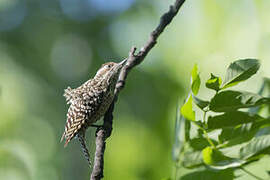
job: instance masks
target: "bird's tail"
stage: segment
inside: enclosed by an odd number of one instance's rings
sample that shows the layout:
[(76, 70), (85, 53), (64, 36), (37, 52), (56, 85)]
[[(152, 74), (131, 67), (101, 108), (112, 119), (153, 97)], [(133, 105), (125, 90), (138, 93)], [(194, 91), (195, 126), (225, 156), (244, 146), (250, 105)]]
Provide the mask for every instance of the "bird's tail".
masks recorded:
[(80, 143), (80, 145), (82, 149), (84, 155), (89, 164), (90, 168), (92, 166), (90, 158), (89, 152), (87, 148), (84, 135), (83, 136), (80, 132), (79, 134), (78, 132), (77, 137)]
[(60, 138), (60, 142), (62, 142), (65, 136), (65, 131), (62, 135), (61, 140)]
[(65, 132), (64, 132), (60, 140), (60, 144), (65, 138), (66, 140), (65, 141), (64, 148), (67, 146), (71, 139), (70, 137), (66, 138), (68, 137), (65, 137)]

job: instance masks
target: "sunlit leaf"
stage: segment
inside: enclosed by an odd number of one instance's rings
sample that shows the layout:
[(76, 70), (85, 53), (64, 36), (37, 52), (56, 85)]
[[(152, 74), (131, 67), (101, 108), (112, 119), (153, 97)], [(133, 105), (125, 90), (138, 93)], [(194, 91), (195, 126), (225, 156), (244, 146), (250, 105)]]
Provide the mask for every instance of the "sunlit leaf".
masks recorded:
[[(230, 147), (234, 148), (227, 150), (231, 153), (232, 152), (236, 153), (237, 156), (233, 156), (240, 159), (240, 155), (239, 157), (240, 152), (241, 144), (244, 144), (248, 142), (256, 135), (262, 135), (270, 132), (269, 129), (263, 128), (262, 130), (261, 127), (269, 126), (270, 124), (269, 120), (267, 119), (262, 119), (259, 116), (258, 120), (248, 123), (234, 126), (226, 127), (222, 128), (221, 134), (219, 136), (219, 141), (222, 145), (222, 147), (226, 147), (226, 148)], [(231, 147), (233, 146), (238, 146), (236, 147)], [(225, 153), (225, 155), (229, 155), (227, 154)]]
[(248, 161), (237, 159), (226, 159), (228, 160), (221, 161), (214, 165), (210, 165), (209, 167), (216, 170), (223, 170), (231, 168), (236, 168), (241, 166), (247, 162)]
[(200, 109), (204, 110), (204, 108), (205, 108), (209, 105), (209, 101), (206, 101), (199, 98), (192, 94), (193, 100), (193, 101)]
[(197, 95), (200, 87), (201, 82), (200, 77), (198, 73), (198, 69), (197, 64), (195, 64), (192, 70), (192, 74), (191, 72), (192, 78), (191, 89), (194, 94)]
[(208, 165), (212, 165), (216, 163), (217, 162), (219, 161), (217, 159), (220, 153), (218, 153), (218, 151), (209, 146), (205, 148), (204, 148), (202, 152), (203, 162)]
[(221, 78), (216, 76), (211, 73), (211, 75), (210, 80), (209, 78), (205, 84), (207, 88), (212, 89), (216, 91), (219, 91), (220, 89), (220, 85), (221, 87), (222, 82)]
[(260, 64), (258, 60), (254, 59), (241, 59), (243, 60), (238, 60), (230, 64), (230, 65), (227, 70), (225, 80), (223, 83), (222, 89), (224, 89), (235, 85), (242, 81), (243, 81), (249, 78), (257, 72), (260, 67)]
[(182, 106), (180, 111), (184, 118), (186, 118), (188, 120), (195, 121), (195, 113), (192, 108), (192, 95), (190, 94), (186, 101), (184, 105)]
[(268, 125), (261, 126), (259, 130), (256, 132), (255, 137), (257, 137), (265, 135), (269, 135), (270, 133), (270, 125), (269, 127), (270, 123), (269, 119), (267, 119), (268, 123)]
[(187, 151), (186, 153), (185, 151), (183, 158), (184, 158), (182, 164), (183, 162), (183, 166), (187, 168), (190, 168), (198, 166), (203, 164), (202, 154), (201, 151)]
[(250, 114), (246, 112), (236, 111), (230, 111), (219, 115), (213, 116), (209, 116), (208, 121), (208, 128), (211, 129), (215, 129), (227, 127), (232, 127), (241, 124), (258, 121), (259, 120), (263, 120), (263, 118), (258, 115), (250, 115)]
[(246, 161), (230, 158), (226, 156), (220, 151), (211, 147), (207, 147), (202, 150), (203, 159), (204, 163), (210, 167), (210, 168), (218, 170), (222, 170), (225, 169), (238, 167), (244, 164)]
[(256, 106), (261, 105), (267, 103), (269, 103), (269, 98), (266, 98), (254, 93), (247, 92), (241, 91), (234, 91), (228, 90), (230, 91), (224, 91), (220, 92), (217, 94), (211, 99), (209, 107), (211, 111), (218, 112), (234, 111), (240, 108), (247, 108)]
[(254, 155), (259, 155), (257, 154), (268, 148), (270, 148), (270, 134), (267, 135), (263, 135), (258, 137), (254, 137), (248, 144), (240, 149), (240, 154), (241, 158), (246, 159), (252, 157)]
[[(263, 93), (267, 91), (268, 92), (267, 97), (270, 97), (270, 91), (268, 90), (270, 90), (269, 86), (270, 88), (269, 80), (268, 78), (264, 78), (263, 82), (258, 92), (258, 96), (259, 95), (263, 96), (261, 95), (265, 94)], [(264, 107), (262, 106), (258, 107), (253, 107), (248, 110), (249, 113), (255, 114), (260, 112)]]
[(207, 133), (212, 142), (217, 145), (219, 142), (219, 136), (221, 132), (221, 129), (217, 129), (209, 131), (210, 130), (206, 128), (204, 128), (208, 130), (208, 132)]

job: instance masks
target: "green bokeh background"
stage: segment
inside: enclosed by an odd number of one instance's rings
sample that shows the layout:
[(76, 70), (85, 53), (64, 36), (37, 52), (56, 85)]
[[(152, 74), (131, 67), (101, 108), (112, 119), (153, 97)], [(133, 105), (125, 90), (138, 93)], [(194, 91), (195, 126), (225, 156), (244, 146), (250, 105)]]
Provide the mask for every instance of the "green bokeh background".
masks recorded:
[[(121, 11), (105, 12), (95, 12), (94, 16), (86, 20), (80, 20), (72, 18), (63, 12), (59, 1), (51, 0), (0, 0), (0, 146), (0, 180), (58, 180), (89, 179), (90, 170), (80, 150), (78, 142), (72, 141), (67, 148), (63, 148), (63, 144), (59, 142), (64, 128), (66, 111), (68, 107), (63, 96), (63, 89), (69, 86), (75, 88), (93, 76), (100, 65), (108, 61), (119, 61), (126, 57), (132, 45), (140, 47), (146, 42), (150, 33), (158, 23), (160, 17), (174, 1), (170, 0), (134, 0), (129, 7)], [(249, 81), (240, 85), (240, 89), (255, 91), (259, 88), (262, 76), (270, 76), (270, 0), (187, 0), (177, 16), (161, 36), (156, 46), (147, 57), (144, 62), (130, 73), (125, 88), (121, 93), (115, 111), (114, 127), (112, 135), (108, 140), (105, 157), (105, 179), (154, 180), (172, 176), (174, 172), (174, 166), (171, 156), (171, 152), (174, 134), (174, 125), (176, 104), (183, 99), (189, 90), (190, 72), (194, 63), (198, 64), (202, 79), (206, 80), (211, 72), (224, 78), (225, 69), (232, 60), (244, 58), (260, 58), (262, 65), (260, 72)], [(22, 6), (25, 13), (19, 24), (12, 28), (5, 30), (5, 19), (10, 21), (5, 13), (16, 6)], [(269, 168), (270, 159), (266, 157), (258, 163), (246, 168), (263, 177), (267, 177), (265, 173)], [(94, 141), (95, 129), (89, 128), (87, 135), (87, 140), (93, 157), (95, 145)], [(180, 169), (179, 175), (187, 178), (186, 174), (191, 170)], [(235, 172), (242, 179), (253, 179), (240, 172)], [(203, 87), (199, 96), (206, 97), (210, 96)], [(94, 5), (87, 7), (90, 11), (95, 9)]]

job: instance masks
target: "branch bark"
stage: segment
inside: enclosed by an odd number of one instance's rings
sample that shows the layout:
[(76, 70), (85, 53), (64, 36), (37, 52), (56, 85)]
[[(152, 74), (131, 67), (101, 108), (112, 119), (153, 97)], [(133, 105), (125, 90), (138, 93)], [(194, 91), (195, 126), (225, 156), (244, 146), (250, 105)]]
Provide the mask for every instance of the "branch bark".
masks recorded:
[(129, 53), (126, 64), (121, 71), (115, 90), (115, 97), (113, 102), (108, 110), (105, 115), (103, 120), (104, 122), (102, 128), (97, 129), (96, 136), (96, 149), (94, 163), (93, 170), (91, 174), (90, 180), (99, 180), (103, 177), (104, 159), (104, 155), (106, 143), (106, 139), (110, 136), (112, 131), (113, 115), (114, 107), (118, 97), (119, 92), (124, 88), (127, 77), (132, 68), (133, 68), (141, 63), (150, 51), (155, 45), (159, 36), (164, 30), (171, 22), (173, 18), (174, 18), (185, 1), (186, 0), (176, 0), (174, 4), (175, 5), (171, 5), (169, 11), (162, 15), (160, 19), (160, 22), (156, 28), (152, 31), (148, 40), (144, 46), (140, 50), (136, 55), (136, 47), (132, 47)]

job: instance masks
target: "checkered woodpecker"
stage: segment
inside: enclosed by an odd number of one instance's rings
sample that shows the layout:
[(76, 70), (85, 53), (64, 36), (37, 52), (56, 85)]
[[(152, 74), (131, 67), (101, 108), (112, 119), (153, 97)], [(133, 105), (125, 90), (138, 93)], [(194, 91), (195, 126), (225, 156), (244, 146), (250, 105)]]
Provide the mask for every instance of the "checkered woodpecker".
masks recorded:
[(123, 60), (122, 62), (118, 63), (110, 62), (103, 64), (94, 77), (94, 78), (89, 80), (76, 89), (72, 89), (69, 87), (65, 89), (64, 96), (68, 104), (70, 105), (67, 114), (67, 118), (64, 132), (62, 136), (61, 141), (65, 138), (65, 143), (64, 147), (66, 147), (71, 140), (75, 137), (79, 140), (85, 156), (90, 166), (91, 164), (89, 154), (85, 141), (85, 133), (86, 129), (102, 117), (105, 113), (109, 107), (113, 100), (115, 87), (121, 70), (127, 60)]

